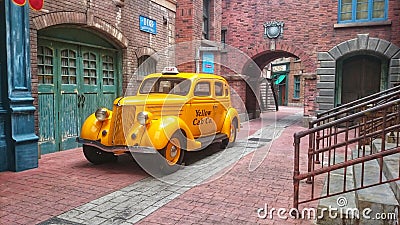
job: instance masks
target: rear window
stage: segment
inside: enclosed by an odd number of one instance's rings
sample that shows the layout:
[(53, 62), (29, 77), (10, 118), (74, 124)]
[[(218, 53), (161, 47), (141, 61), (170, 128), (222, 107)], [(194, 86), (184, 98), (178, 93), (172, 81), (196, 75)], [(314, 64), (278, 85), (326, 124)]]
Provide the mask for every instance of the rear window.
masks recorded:
[(197, 96), (210, 96), (211, 92), (210, 94), (210, 83), (208, 82), (200, 82), (195, 86), (194, 95)]

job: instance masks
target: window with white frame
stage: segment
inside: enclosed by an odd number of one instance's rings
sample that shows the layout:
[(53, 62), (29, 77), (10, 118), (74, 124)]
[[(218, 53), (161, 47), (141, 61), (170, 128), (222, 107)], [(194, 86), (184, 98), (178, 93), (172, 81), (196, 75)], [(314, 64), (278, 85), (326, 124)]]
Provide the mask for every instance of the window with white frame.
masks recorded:
[(382, 21), (387, 20), (388, 3), (388, 0), (339, 0), (338, 19), (338, 23), (364, 22)]

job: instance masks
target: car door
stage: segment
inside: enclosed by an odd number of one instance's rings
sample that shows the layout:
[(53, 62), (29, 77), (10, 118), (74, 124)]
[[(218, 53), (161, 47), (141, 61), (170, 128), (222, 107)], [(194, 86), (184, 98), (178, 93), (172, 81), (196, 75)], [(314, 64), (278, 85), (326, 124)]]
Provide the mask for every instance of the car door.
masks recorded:
[(227, 107), (229, 106), (229, 97), (227, 89), (227, 84), (221, 81), (215, 81), (214, 84), (214, 96), (215, 100), (213, 104), (213, 112), (214, 120), (216, 124), (216, 132), (218, 133), (221, 131), (227, 111)]
[(188, 116), (188, 124), (193, 134), (196, 138), (211, 135), (216, 133), (216, 125), (214, 121), (214, 113), (213, 108), (215, 101), (212, 95), (212, 84), (210, 80), (206, 79), (200, 79), (195, 83), (193, 95), (192, 99), (190, 100), (190, 104)]

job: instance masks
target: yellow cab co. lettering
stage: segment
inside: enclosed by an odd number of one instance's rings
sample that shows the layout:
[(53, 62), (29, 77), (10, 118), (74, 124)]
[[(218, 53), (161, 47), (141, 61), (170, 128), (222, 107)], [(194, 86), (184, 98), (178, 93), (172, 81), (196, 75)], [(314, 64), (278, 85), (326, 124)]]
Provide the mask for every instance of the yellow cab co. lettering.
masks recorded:
[(193, 125), (199, 125), (212, 123), (212, 119), (208, 117), (211, 113), (211, 111), (205, 110), (195, 110), (196, 116), (197, 117), (205, 117), (203, 118), (195, 118), (193, 121)]

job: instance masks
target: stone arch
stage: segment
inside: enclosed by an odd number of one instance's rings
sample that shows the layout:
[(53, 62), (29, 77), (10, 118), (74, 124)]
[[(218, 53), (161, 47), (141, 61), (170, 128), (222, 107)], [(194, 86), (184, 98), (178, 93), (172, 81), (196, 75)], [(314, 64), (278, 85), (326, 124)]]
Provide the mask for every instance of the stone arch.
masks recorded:
[(55, 13), (50, 13), (39, 16), (33, 18), (33, 28), (37, 30), (43, 29), (52, 26), (66, 24), (80, 25), (84, 25), (97, 31), (104, 34), (114, 42), (121, 48), (127, 48), (129, 42), (127, 38), (117, 28), (105, 21), (95, 16), (91, 13), (69, 12), (53, 12)]
[(153, 48), (145, 46), (143, 47), (139, 47), (135, 52), (136, 57), (139, 58), (146, 55), (154, 57), (154, 55), (156, 52)]
[(282, 53), (286, 52), (288, 56), (295, 56), (301, 59), (302, 62), (305, 70), (304, 72), (311, 73), (313, 73), (316, 69), (316, 65), (313, 60), (306, 52), (299, 48), (291, 44), (286, 42), (286, 41), (285, 41), (280, 40), (276, 41), (275, 46), (271, 45), (271, 41), (260, 43), (258, 44), (254, 47), (249, 48), (246, 52), (246, 53), (249, 57), (253, 59), (253, 60), (261, 55), (272, 54), (280, 56), (285, 54)]
[(392, 43), (382, 39), (369, 37), (369, 34), (358, 34), (357, 38), (345, 41), (332, 48), (327, 52), (319, 52), (317, 55), (317, 59), (319, 63), (319, 68), (317, 68), (317, 74), (319, 78), (317, 85), (318, 92), (317, 99), (320, 111), (328, 110), (334, 107), (335, 92), (337, 68), (337, 61), (350, 54), (354, 54), (361, 51), (371, 52), (377, 55), (383, 56), (389, 60), (388, 79), (389, 88), (390, 87), (400, 82), (400, 48)]

